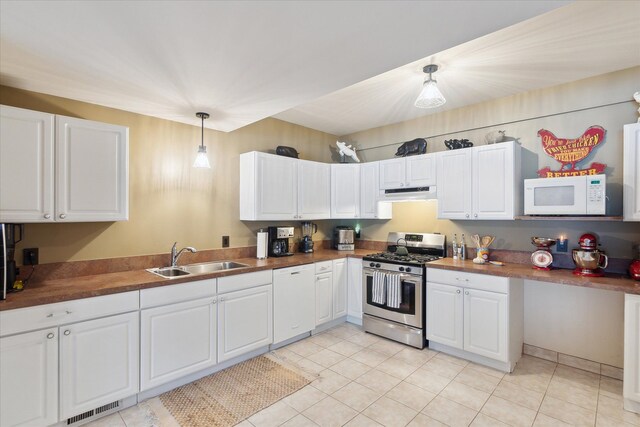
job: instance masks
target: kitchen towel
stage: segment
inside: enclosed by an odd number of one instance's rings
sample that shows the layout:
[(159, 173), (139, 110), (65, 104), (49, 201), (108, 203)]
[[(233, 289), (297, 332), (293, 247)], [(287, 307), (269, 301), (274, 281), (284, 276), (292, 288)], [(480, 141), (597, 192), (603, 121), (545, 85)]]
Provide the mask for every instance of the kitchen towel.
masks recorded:
[(388, 273), (386, 278), (387, 284), (387, 306), (391, 308), (399, 308), (402, 302), (401, 282), (401, 278), (400, 274)]
[(386, 289), (386, 273), (378, 271), (373, 272), (372, 297), (372, 302), (376, 304), (384, 305), (386, 301), (387, 294)]

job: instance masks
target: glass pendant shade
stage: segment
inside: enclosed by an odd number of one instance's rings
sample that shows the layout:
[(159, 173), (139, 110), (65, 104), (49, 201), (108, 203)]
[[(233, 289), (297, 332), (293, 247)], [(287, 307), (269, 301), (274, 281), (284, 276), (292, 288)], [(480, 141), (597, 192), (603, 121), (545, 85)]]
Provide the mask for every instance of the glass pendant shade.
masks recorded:
[(208, 113), (203, 112), (199, 112), (195, 115), (201, 119), (202, 123), (201, 132), (201, 143), (198, 149), (198, 153), (193, 166), (195, 168), (210, 168), (210, 165), (207, 154), (206, 147), (204, 144), (204, 120), (210, 117)]
[(436, 80), (432, 78), (432, 74), (438, 70), (438, 66), (435, 64), (429, 64), (422, 69), (424, 73), (428, 74), (428, 77), (424, 79), (423, 87), (419, 95), (414, 104), (417, 108), (434, 108), (443, 105), (446, 101), (446, 100), (438, 88)]
[(200, 146), (198, 150), (198, 152), (197, 156), (193, 165), (194, 168), (210, 168), (210, 164), (208, 158), (205, 146)]

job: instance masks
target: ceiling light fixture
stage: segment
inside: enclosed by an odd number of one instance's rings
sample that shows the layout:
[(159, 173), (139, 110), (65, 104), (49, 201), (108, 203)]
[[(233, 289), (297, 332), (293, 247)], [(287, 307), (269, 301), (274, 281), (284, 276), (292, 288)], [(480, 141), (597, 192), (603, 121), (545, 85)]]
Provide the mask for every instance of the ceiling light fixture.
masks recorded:
[(196, 116), (202, 120), (201, 143), (198, 149), (198, 153), (193, 166), (195, 168), (210, 168), (210, 164), (208, 158), (205, 145), (204, 144), (204, 120), (209, 118), (211, 116), (207, 113), (203, 112), (197, 112)]
[(415, 106), (419, 108), (434, 108), (443, 105), (446, 101), (446, 100), (438, 88), (436, 80), (432, 78), (432, 74), (438, 70), (438, 66), (434, 64), (430, 64), (423, 68), (423, 72), (429, 74), (428, 78), (425, 78), (422, 90), (415, 102)]

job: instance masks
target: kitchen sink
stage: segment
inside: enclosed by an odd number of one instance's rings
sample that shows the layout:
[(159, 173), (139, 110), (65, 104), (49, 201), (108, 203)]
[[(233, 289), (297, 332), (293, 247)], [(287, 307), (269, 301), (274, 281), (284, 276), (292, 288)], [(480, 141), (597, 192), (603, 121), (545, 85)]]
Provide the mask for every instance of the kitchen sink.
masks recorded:
[(222, 262), (210, 262), (187, 265), (180, 267), (189, 273), (194, 274), (204, 274), (213, 272), (217, 271), (226, 270), (249, 267), (249, 265), (230, 261), (226, 261)]
[(210, 262), (193, 264), (175, 267), (166, 267), (147, 269), (147, 271), (165, 278), (175, 278), (190, 275), (206, 274), (218, 271), (249, 267), (249, 265), (230, 261), (224, 261), (222, 262)]

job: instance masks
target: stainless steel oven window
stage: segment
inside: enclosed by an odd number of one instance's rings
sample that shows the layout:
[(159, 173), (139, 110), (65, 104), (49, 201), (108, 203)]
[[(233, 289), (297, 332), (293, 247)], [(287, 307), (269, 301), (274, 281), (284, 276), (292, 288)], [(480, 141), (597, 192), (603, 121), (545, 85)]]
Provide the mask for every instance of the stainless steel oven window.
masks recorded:
[(372, 302), (373, 269), (363, 269), (363, 312), (380, 318), (390, 320), (407, 325), (422, 328), (423, 322), (423, 316), (422, 295), (423, 291), (422, 280), (422, 276), (406, 274), (401, 274), (402, 298), (402, 303), (400, 308), (392, 308)]

